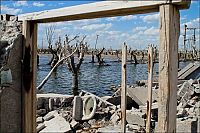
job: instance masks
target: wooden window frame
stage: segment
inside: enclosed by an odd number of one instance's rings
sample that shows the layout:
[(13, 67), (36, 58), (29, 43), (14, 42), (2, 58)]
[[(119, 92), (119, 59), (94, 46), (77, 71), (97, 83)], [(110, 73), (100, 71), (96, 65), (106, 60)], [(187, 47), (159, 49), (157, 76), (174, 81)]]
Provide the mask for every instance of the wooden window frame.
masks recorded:
[[(159, 115), (158, 126), (160, 132), (174, 132), (176, 129), (176, 104), (177, 76), (177, 55), (178, 41), (180, 29), (179, 27), (180, 25), (179, 10), (186, 9), (190, 7), (191, 0), (186, 1), (184, 0), (173, 0), (169, 1), (108, 1), (98, 2), (87, 4), (57, 9), (46, 11), (24, 14), (18, 16), (19, 20), (23, 21), (24, 49), (24, 68), (23, 73), (24, 77), (23, 82), (24, 87), (22, 89), (22, 106), (23, 110), (22, 117), (22, 132), (36, 132), (36, 84), (37, 62), (37, 27), (38, 23), (58, 22), (63, 21), (68, 21), (86, 19), (98, 18), (129, 15), (138, 14), (143, 14), (155, 12), (160, 12), (160, 33), (159, 66), (159, 85), (161, 86), (159, 92), (160, 97), (159, 100)], [(125, 90), (125, 87), (121, 88)]]

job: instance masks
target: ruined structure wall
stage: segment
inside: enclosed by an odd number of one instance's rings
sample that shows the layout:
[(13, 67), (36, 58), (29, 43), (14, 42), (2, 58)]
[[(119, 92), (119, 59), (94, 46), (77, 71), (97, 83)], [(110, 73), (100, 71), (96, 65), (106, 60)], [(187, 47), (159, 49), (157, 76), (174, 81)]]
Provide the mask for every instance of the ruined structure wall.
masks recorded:
[(0, 25), (1, 31), (0, 30), (1, 43), (0, 45), (4, 44), (1, 42), (3, 41), (7, 41), (9, 46), (5, 47), (1, 47), (0, 51), (5, 51), (0, 53), (1, 58), (2, 57), (0, 62), (5, 63), (0, 65), (1, 66), (3, 65), (1, 72), (1, 80), (2, 82), (2, 72), (9, 69), (11, 70), (12, 80), (12, 82), (8, 84), (2, 84), (1, 82), (0, 100), (0, 132), (21, 132), (21, 117), (22, 119), (21, 110), (21, 93), (22, 83), (21, 85), (22, 77), (22, 61), (21, 63), (22, 57), (22, 40), (21, 27), (21, 23), (17, 21), (17, 18), (13, 16), (11, 17), (7, 15), (8, 16), (5, 16), (1, 15)]

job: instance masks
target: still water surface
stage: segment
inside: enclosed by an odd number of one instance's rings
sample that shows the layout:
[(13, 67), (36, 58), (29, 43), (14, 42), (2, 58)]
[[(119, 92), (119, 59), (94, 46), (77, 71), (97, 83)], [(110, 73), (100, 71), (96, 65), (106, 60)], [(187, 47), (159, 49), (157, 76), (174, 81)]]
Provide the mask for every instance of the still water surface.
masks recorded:
[[(110, 88), (110, 87), (114, 85), (116, 86), (120, 84), (121, 80), (121, 63), (115, 62), (109, 62), (112, 61), (116, 61), (117, 59), (118, 58), (113, 58), (105, 57), (104, 59), (106, 63), (111, 65), (110, 66), (106, 66), (100, 67), (95, 64), (89, 63), (91, 59), (90, 57), (85, 57), (83, 63), (81, 67), (79, 78), (79, 89), (82, 89), (90, 92), (95, 94), (99, 96), (110, 95), (114, 94)], [(72, 94), (71, 84), (72, 82), (72, 76), (65, 64), (62, 64), (64, 65), (58, 67), (57, 72), (53, 73), (47, 82), (43, 87), (42, 90), (47, 93), (49, 92), (53, 93), (66, 94)], [(136, 65), (129, 63), (127, 65), (127, 84), (130, 85), (134, 84), (137, 80), (146, 80), (147, 78), (147, 64), (140, 64)], [(50, 65), (46, 65), (49, 61), (51, 59), (51, 55), (40, 55), (40, 63), (38, 67), (37, 76), (37, 86), (41, 82), (51, 69)], [(155, 64), (154, 70), (154, 74), (158, 72), (158, 64)], [(185, 66), (186, 64), (181, 62), (180, 66), (181, 68)]]

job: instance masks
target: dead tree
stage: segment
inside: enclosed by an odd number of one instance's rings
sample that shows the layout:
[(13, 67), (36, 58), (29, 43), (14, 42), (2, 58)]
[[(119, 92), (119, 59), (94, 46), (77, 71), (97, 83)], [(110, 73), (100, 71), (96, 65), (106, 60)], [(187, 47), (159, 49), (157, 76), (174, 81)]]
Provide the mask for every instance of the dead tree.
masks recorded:
[(55, 43), (55, 47), (56, 45), (55, 49), (52, 48), (52, 44), (50, 48), (49, 46), (49, 49), (52, 54), (53, 55), (51, 60), (50, 63), (51, 67), (55, 67), (53, 66), (61, 59), (62, 55), (62, 47), (63, 47), (61, 42), (61, 38), (59, 37), (58, 41)]
[(94, 52), (92, 50), (92, 59), (91, 63), (95, 63), (94, 58)]
[(116, 51), (117, 61), (120, 62), (121, 62), (119, 55), (119, 51), (117, 49)]
[(55, 52), (53, 49), (52, 42), (53, 44), (53, 39), (55, 31), (55, 26), (53, 25), (48, 26), (50, 27), (46, 27), (45, 31), (47, 32), (45, 32), (48, 45), (48, 47), (52, 55), (52, 57), (49, 63), (47, 64), (50, 65), (51, 65), (53, 61), (56, 57)]
[[(79, 49), (80, 53), (78, 58), (78, 62), (76, 64), (75, 62), (75, 58), (73, 54), (66, 62), (67, 66), (69, 70), (72, 74), (72, 87), (73, 93), (74, 95), (78, 95), (78, 78), (80, 67), (83, 61), (84, 55), (84, 47), (85, 47), (83, 42), (86, 37), (85, 35), (79, 43), (79, 46), (77, 46)], [(66, 40), (67, 44), (63, 47), (65, 47), (64, 49), (65, 53), (69, 53), (69, 55), (72, 51), (72, 48), (74, 48), (69, 45), (70, 40), (69, 42), (68, 39), (69, 39), (68, 37), (67, 35)]]
[(99, 66), (103, 66), (105, 62), (104, 62), (102, 57), (101, 56), (101, 55), (105, 49), (104, 47), (101, 51), (96, 54), (97, 60), (99, 64)]
[(77, 48), (69, 55), (67, 55), (63, 57), (60, 59), (59, 60), (54, 66), (44, 79), (37, 88), (39, 91), (41, 89), (48, 80), (52, 73), (59, 65), (64, 64), (62, 62), (66, 60), (72, 56), (74, 56), (72, 55), (76, 52)]

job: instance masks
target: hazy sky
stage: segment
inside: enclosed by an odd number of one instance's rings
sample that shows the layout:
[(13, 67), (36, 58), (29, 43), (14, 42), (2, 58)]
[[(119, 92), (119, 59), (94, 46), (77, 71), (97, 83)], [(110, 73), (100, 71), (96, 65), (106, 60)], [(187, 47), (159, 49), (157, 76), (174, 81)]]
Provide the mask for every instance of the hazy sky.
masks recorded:
[[(100, 48), (104, 47), (108, 48), (112, 47), (112, 49), (120, 49), (123, 42), (127, 42), (128, 46), (134, 49), (146, 49), (149, 44), (159, 45), (159, 13), (150, 13), (152, 14), (133, 15), (118, 17), (94, 19), (83, 20), (54, 23), (56, 28), (55, 34), (55, 38), (58, 38), (60, 35), (63, 41), (64, 35), (68, 34), (72, 37), (77, 34), (83, 35), (87, 35), (86, 40), (91, 47), (94, 47), (97, 33), (99, 36), (97, 47)], [(1, 13), (13, 14), (16, 15), (26, 13), (46, 10), (82, 4), (94, 2), (94, 1), (60, 1), (2, 1), (1, 6)], [(183, 46), (183, 28), (185, 23), (190, 27), (200, 27), (200, 15), (199, 11), (200, 5), (200, 1), (193, 1), (189, 9), (180, 11), (181, 19), (181, 33), (179, 41), (179, 47), (182, 48)], [(44, 42), (44, 46), (48, 46), (46, 45), (45, 27), (49, 24), (39, 24), (38, 35), (38, 46), (41, 47), (42, 37)], [(199, 35), (200, 33), (198, 29), (196, 33), (197, 40), (196, 44), (199, 44)], [(190, 31), (188, 31), (188, 38), (190, 38), (193, 33)], [(196, 46), (199, 48), (199, 45)]]

